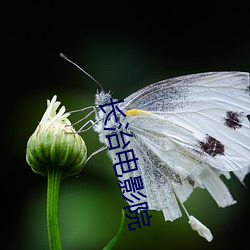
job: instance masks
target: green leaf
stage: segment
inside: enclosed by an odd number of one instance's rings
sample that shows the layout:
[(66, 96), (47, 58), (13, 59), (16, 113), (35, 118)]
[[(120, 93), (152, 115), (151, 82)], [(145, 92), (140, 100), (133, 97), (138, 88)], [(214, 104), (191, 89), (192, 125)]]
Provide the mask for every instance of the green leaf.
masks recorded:
[(104, 250), (111, 250), (115, 244), (118, 239), (121, 232), (124, 224), (125, 216), (124, 210), (122, 210), (122, 216), (119, 227), (118, 228), (115, 234), (108, 244), (102, 249)]

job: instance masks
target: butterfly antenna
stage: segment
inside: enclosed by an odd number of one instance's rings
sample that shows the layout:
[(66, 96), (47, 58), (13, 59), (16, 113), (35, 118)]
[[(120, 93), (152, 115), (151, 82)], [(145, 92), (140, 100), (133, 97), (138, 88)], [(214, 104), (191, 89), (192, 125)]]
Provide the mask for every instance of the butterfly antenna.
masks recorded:
[(71, 60), (65, 55), (62, 53), (60, 53), (60, 57), (67, 61), (76, 67), (90, 78), (96, 83), (97, 83), (97, 84), (101, 89), (102, 91), (103, 89), (103, 88), (101, 84), (92, 76), (84, 70), (78, 65)]

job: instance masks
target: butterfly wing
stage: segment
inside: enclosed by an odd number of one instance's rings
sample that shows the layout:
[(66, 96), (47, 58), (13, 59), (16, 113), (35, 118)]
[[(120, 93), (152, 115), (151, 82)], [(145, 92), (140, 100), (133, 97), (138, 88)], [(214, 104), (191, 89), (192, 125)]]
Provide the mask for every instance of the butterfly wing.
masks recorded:
[[(132, 150), (133, 148), (138, 159), (138, 167), (139, 171), (130, 172), (120, 178), (120, 180), (124, 179), (129, 179), (135, 172), (143, 177), (148, 204), (150, 209), (163, 211), (165, 219), (173, 221), (181, 215), (176, 197), (182, 202), (186, 200), (192, 192), (195, 187), (206, 188), (215, 200), (219, 206), (224, 207), (235, 202), (226, 186), (219, 177), (221, 172), (213, 168), (207, 163), (199, 158), (195, 152), (193, 153), (190, 149), (196, 139), (193, 133), (183, 130), (179, 127), (168, 123), (164, 120), (153, 115), (149, 117), (137, 116), (134, 121), (129, 119), (129, 132), (134, 135), (129, 145)], [(175, 133), (183, 140), (180, 144), (172, 134)]]
[[(128, 131), (134, 135), (129, 146), (138, 158), (138, 175), (142, 175), (146, 193), (149, 209), (162, 210), (166, 220), (174, 220), (181, 215), (175, 196), (182, 202), (186, 200), (196, 186), (202, 187), (208, 190), (219, 206), (224, 207), (235, 202), (226, 186), (220, 179), (221, 173), (229, 177), (227, 171), (233, 171), (241, 181), (249, 171), (250, 165), (249, 157), (250, 153), (250, 124), (246, 116), (250, 113), (250, 101), (249, 78), (247, 73), (235, 72), (220, 72), (198, 74), (175, 78), (159, 82), (142, 89), (125, 99), (121, 109), (127, 114), (126, 118), (129, 123)], [(121, 177), (125, 180), (136, 173), (130, 172)]]
[[(187, 143), (175, 130), (171, 132), (176, 141), (184, 147), (191, 147), (192, 151), (199, 155), (201, 159), (205, 161), (212, 166), (220, 170), (227, 171), (239, 170), (249, 166), (250, 132), (250, 125), (247, 116), (250, 112), (250, 101), (249, 78), (247, 73), (235, 72), (221, 72), (217, 73), (210, 73), (196, 74), (163, 81), (149, 86), (135, 93), (124, 100), (125, 106), (122, 108), (130, 115), (130, 110), (140, 110), (147, 111), (165, 119), (170, 123), (183, 129), (183, 131), (190, 131), (194, 136), (196, 140)], [(148, 120), (146, 114), (144, 119)], [(136, 117), (135, 113), (131, 114)]]

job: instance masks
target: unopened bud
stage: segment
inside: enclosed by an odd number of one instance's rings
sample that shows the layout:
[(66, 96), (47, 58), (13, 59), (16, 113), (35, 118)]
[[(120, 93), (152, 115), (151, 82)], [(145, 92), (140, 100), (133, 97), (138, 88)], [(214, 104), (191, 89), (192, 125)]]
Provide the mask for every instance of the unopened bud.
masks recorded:
[(71, 114), (69, 113), (65, 113), (66, 109), (63, 105), (57, 113), (56, 112), (61, 102), (56, 101), (57, 96), (54, 96), (51, 101), (47, 100), (47, 109), (44, 114), (41, 121), (34, 132), (28, 140), (27, 147), (26, 158), (27, 162), (35, 173), (47, 176), (49, 168), (60, 168), (59, 170), (63, 172), (61, 177), (65, 177), (77, 174), (83, 165), (87, 157), (87, 151), (85, 143), (79, 134), (77, 134), (67, 117)]

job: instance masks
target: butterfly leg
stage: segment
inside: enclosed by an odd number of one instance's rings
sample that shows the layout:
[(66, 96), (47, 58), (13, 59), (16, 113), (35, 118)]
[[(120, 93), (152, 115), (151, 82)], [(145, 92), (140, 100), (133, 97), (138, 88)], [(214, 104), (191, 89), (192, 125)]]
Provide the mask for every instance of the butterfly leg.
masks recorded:
[(91, 114), (96, 113), (96, 108), (93, 106), (89, 106), (91, 107), (86, 107), (78, 110), (70, 111), (70, 114), (78, 112), (82, 112), (89, 109), (92, 109), (89, 113), (78, 121), (73, 124), (74, 125), (78, 124), (79, 123), (88, 118)]
[[(84, 125), (79, 128), (81, 129), (78, 129), (77, 133), (80, 133), (85, 132), (89, 130), (99, 122), (103, 119), (101, 119), (95, 122), (91, 120), (88, 120)], [(89, 127), (85, 128), (90, 122), (91, 124)]]
[[(74, 126), (82, 122), (88, 118), (94, 113), (96, 116), (96, 107), (94, 106), (88, 106), (90, 107), (86, 107), (78, 110), (70, 111), (70, 114), (78, 112), (82, 112), (86, 110), (91, 109), (91, 111), (82, 118), (73, 124), (72, 125)], [(85, 132), (92, 128), (95, 124), (96, 124), (101, 120), (99, 120), (95, 122), (93, 120), (89, 120), (81, 126), (78, 130), (77, 133)], [(90, 126), (86, 128), (86, 127), (88, 124), (92, 124)]]
[(83, 168), (90, 159), (95, 155), (101, 152), (106, 149), (107, 149), (107, 146), (102, 146), (102, 147), (95, 151), (91, 153), (89, 157), (88, 157), (84, 163), (84, 164), (77, 174), (78, 177)]

